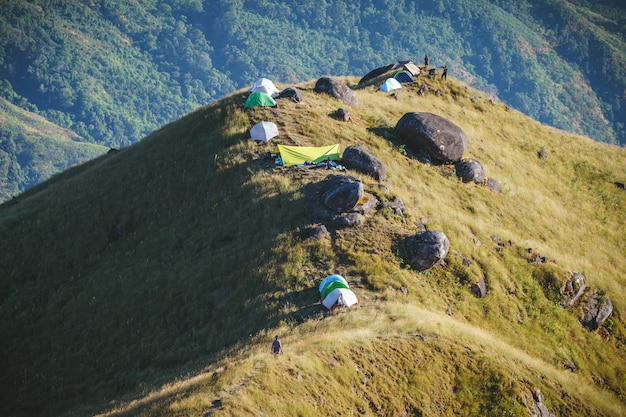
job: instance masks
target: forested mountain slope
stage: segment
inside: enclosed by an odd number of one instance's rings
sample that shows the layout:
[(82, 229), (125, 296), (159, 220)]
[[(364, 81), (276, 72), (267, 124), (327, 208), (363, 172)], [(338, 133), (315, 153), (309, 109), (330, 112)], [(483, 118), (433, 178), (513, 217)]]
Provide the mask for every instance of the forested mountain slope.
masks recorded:
[[(450, 75), (484, 91), (544, 123), (605, 142), (626, 144), (626, 106), (622, 106), (626, 92), (626, 49), (625, 44), (626, 6), (620, 0), (585, 1), (483, 0), (371, 1), (289, 1), (197, 0), (128, 2), (119, 0), (69, 1), (49, 1), (3, 0), (0, 21), (0, 97), (74, 132), (89, 141), (109, 147), (121, 147), (137, 141), (153, 130), (195, 108), (248, 85), (263, 76), (279, 82), (295, 82), (328, 74), (361, 76), (375, 68), (398, 60), (411, 59), (420, 64), (427, 53), (433, 66), (448, 65)], [(27, 187), (21, 183), (11, 189), (22, 190)]]
[(47, 179), (51, 176), (72, 166), (82, 163), (106, 152), (109, 148), (93, 143), (85, 142), (83, 138), (68, 129), (64, 129), (50, 122), (41, 116), (34, 114), (9, 103), (5, 99), (0, 99), (0, 201), (8, 200), (29, 188)]

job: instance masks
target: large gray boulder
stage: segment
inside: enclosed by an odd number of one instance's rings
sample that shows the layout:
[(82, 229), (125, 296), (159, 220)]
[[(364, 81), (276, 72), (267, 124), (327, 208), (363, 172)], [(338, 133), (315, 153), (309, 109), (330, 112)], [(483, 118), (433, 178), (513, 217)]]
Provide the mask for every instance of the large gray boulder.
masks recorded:
[(405, 245), (409, 261), (412, 267), (418, 271), (423, 271), (429, 269), (445, 258), (448, 252), (450, 244), (446, 235), (440, 231), (422, 231), (413, 236), (410, 236), (405, 239)]
[(455, 124), (447, 119), (432, 113), (424, 112), (411, 112), (404, 115), (397, 123), (395, 130), (397, 135), (404, 140), (411, 149), (428, 162), (447, 164), (456, 162), (462, 159), (464, 153), (467, 146), (468, 140), (466, 134)]
[(320, 190), (322, 203), (334, 213), (342, 213), (352, 211), (363, 197), (364, 193), (363, 185), (359, 179), (355, 177), (347, 175), (329, 175)]
[(325, 93), (344, 102), (346, 104), (357, 109), (358, 105), (358, 101), (353, 91), (345, 84), (329, 77), (323, 77), (318, 79), (314, 88), (314, 91), (318, 93)]
[(345, 149), (342, 158), (342, 164), (347, 168), (356, 170), (371, 176), (378, 181), (383, 181), (386, 174), (386, 168), (380, 159), (371, 152), (360, 145), (355, 146), (350, 146)]

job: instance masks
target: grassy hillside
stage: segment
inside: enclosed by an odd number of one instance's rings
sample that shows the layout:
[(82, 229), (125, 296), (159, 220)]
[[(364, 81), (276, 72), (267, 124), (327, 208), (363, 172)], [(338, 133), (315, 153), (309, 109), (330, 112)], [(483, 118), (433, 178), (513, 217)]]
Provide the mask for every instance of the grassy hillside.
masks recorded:
[(6, 201), (19, 194), (29, 188), (72, 166), (86, 161), (108, 151), (104, 146), (88, 142), (70, 130), (61, 128), (41, 116), (26, 111), (0, 98), (0, 201)]
[[(143, 415), (147, 416), (198, 415), (525, 415), (539, 390), (548, 409), (557, 415), (618, 416), (626, 412), (625, 310), (626, 194), (613, 183), (625, 181), (626, 151), (542, 125), (455, 80), (422, 78), (399, 92), (397, 100), (377, 89), (382, 79), (355, 91), (360, 104), (349, 124), (329, 117), (342, 103), (313, 92), (315, 80), (297, 85), (303, 90), (304, 103), (281, 101), (276, 109), (242, 110), (247, 93), (239, 91), (163, 127), (135, 145), (73, 167), (0, 207), (0, 246), (0, 319), (1, 415)], [(304, 240), (302, 231), (313, 223), (320, 184), (332, 170), (277, 166), (266, 155), (278, 143), (312, 146), (339, 143), (342, 149), (360, 142), (385, 162), (388, 174), (385, 192), (373, 179), (352, 171), (382, 202), (399, 196), (408, 208), (404, 217), (379, 206), (359, 228), (332, 229), (329, 238)], [(409, 111), (427, 111), (446, 117), (461, 127), (470, 139), (465, 156), (479, 159), (501, 187), (501, 194), (482, 186), (462, 184), (451, 167), (422, 165), (392, 132), (397, 120)], [(591, 290), (610, 297), (615, 310), (605, 326), (592, 333), (580, 324), (581, 307), (562, 308), (551, 283), (574, 271), (584, 273)], [(448, 236), (452, 245), (445, 262), (423, 273), (411, 269), (403, 258), (401, 239), (417, 231), (419, 222)], [(344, 275), (361, 301), (357, 307), (328, 313), (319, 304), (317, 286), (331, 272)], [(275, 121), (281, 134), (267, 145), (252, 142), (248, 130), (261, 120)], [(276, 359), (269, 354), (271, 338), (280, 332), (286, 353)], [(469, 287), (483, 277), (488, 285), (488, 296), (478, 299)], [(535, 265), (528, 261), (529, 248), (555, 262)], [(423, 81), (431, 87), (426, 95), (415, 94)], [(342, 78), (353, 87), (359, 78)]]

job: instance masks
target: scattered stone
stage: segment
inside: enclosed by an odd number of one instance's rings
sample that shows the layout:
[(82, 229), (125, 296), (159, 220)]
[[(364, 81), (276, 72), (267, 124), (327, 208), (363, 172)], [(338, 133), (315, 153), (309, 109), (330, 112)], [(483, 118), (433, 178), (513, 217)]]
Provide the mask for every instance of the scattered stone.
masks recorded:
[(477, 160), (472, 158), (469, 158), (456, 162), (455, 166), (456, 175), (465, 183), (473, 182), (479, 184), (483, 182), (485, 178), (485, 169), (483, 165)]
[(302, 101), (302, 94), (300, 90), (294, 87), (288, 87), (279, 93), (275, 98), (276, 99), (281, 99), (285, 98), (297, 103)]
[(420, 232), (413, 236), (410, 236), (405, 239), (405, 245), (411, 266), (418, 271), (423, 271), (429, 269), (445, 258), (450, 247), (450, 243), (446, 235), (440, 231), (426, 231)]
[(318, 224), (307, 228), (303, 231), (302, 235), (304, 239), (320, 239), (324, 238), (328, 235), (328, 231), (325, 225), (321, 224)]
[(482, 279), (478, 282), (472, 285), (471, 289), (472, 295), (473, 293), (476, 297), (481, 298), (485, 297), (487, 293), (486, 282), (485, 284), (484, 278), (480, 278)]
[(626, 187), (624, 183), (622, 182), (614, 182), (614, 185), (619, 188), (623, 190), (626, 190)]
[(351, 117), (350, 112), (346, 110), (343, 108), (339, 108), (334, 114), (334, 115), (336, 119), (346, 121), (344, 122), (352, 121)]
[(334, 217), (333, 223), (337, 226), (342, 227), (353, 227), (361, 225), (363, 223), (364, 219), (362, 214), (354, 212), (349, 213), (342, 215)]
[(486, 178), (483, 183), (486, 187), (490, 189), (496, 193), (500, 193), (500, 186), (496, 179), (490, 178)]
[(531, 416), (532, 417), (555, 417), (547, 408), (543, 402), (543, 398), (538, 388), (533, 395), (529, 397), (524, 397), (524, 403)]
[(405, 209), (405, 206), (403, 202), (399, 197), (395, 196), (394, 195), (393, 199), (387, 202), (383, 203), (383, 207), (389, 208), (397, 215), (402, 216)]
[(545, 151), (545, 150), (542, 149), (538, 151), (538, 157), (543, 160), (547, 159), (548, 155)]
[(575, 372), (577, 371), (577, 367), (574, 362), (570, 361), (563, 361), (563, 366), (573, 372)]

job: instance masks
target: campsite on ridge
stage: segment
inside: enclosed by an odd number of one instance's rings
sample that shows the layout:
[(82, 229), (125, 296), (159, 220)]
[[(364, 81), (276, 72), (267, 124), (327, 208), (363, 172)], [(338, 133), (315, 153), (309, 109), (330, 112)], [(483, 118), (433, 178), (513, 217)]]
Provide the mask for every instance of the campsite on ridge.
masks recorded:
[[(391, 70), (359, 84), (359, 77), (329, 76), (293, 84), (274, 83), (278, 91), (296, 88), (302, 99), (276, 98), (273, 104), (248, 108), (250, 85), (166, 125), (135, 144), (64, 171), (0, 207), (2, 261), (0, 335), (3, 342), (0, 414), (17, 416), (82, 415), (120, 416), (245, 415), (351, 415), (526, 415), (541, 409), (554, 415), (617, 416), (626, 412), (624, 303), (626, 192), (616, 184), (624, 182), (625, 150), (543, 125), (453, 77), (429, 77), (426, 70), (390, 93), (379, 88), (398, 71)], [(332, 158), (277, 165), (277, 146), (314, 149), (330, 146)], [(278, 134), (265, 141), (252, 138), (251, 129), (263, 122), (275, 124)], [(285, 353), (275, 358), (268, 350), (268, 345), (279, 333)], [(337, 117), (340, 108), (349, 113), (349, 118)]]
[[(272, 77), (274, 82), (293, 83), (329, 75), (362, 75), (383, 65), (393, 65), (398, 55), (420, 64), (427, 53), (433, 67), (447, 66), (453, 76), (545, 124), (608, 143), (626, 144), (626, 107), (622, 103), (626, 86), (625, 1), (617, 0), (585, 2), (522, 0), (439, 0), (408, 3), (402, 0), (344, 2), (332, 0), (322, 2), (283, 0), (210, 1), (128, 2), (117, 0), (80, 2), (14, 0), (5, 3), (0, 18), (0, 100), (0, 161), (0, 201), (6, 201), (71, 166), (138, 141), (155, 130), (197, 108), (250, 85), (258, 77)], [(35, 118), (43, 118), (54, 127), (42, 131)], [(67, 129), (77, 143), (63, 141)], [(7, 104), (19, 108), (19, 116)]]

